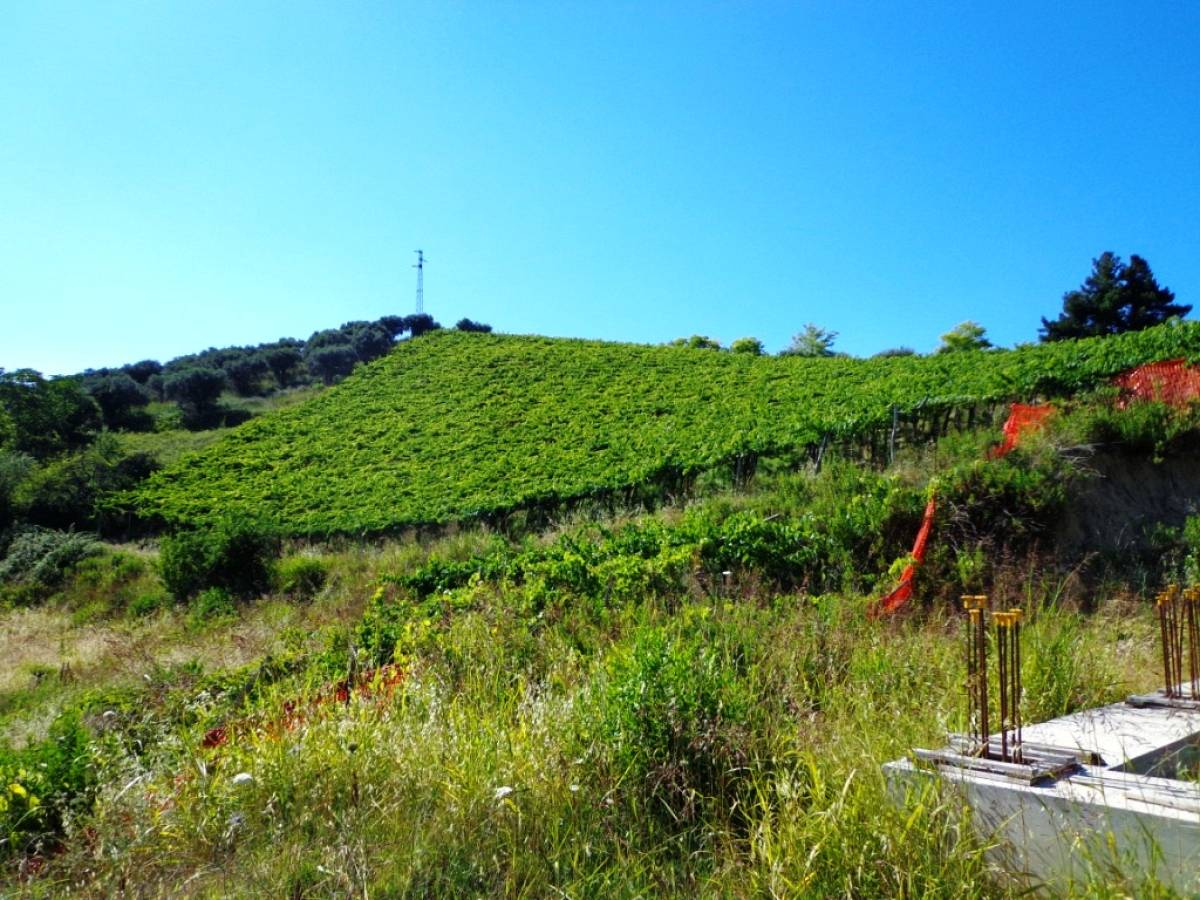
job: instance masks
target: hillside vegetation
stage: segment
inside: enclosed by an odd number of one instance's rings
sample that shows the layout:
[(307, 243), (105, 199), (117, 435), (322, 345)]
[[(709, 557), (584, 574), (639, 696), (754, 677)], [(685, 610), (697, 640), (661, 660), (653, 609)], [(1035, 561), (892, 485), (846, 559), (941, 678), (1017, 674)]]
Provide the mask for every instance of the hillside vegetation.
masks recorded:
[[(17, 742), (0, 748), (0, 782), (10, 790), (0, 817), (0, 882), (31, 896), (625, 896), (1021, 896), (1027, 885), (983, 856), (986, 845), (962, 828), (954, 798), (929, 790), (903, 806), (891, 804), (880, 764), (963, 728), (961, 648), (953, 605), (930, 602), (937, 592), (988, 589), (998, 603), (1029, 610), (1023, 659), (1027, 718), (1041, 720), (1153, 687), (1156, 678), (1153, 610), (1117, 581), (1094, 588), (1030, 550), (1026, 535), (1047, 535), (1074, 471), (1056, 449), (1078, 427), (1065, 414), (1045, 435), (998, 461), (979, 458), (995, 431), (960, 434), (902, 452), (895, 466), (879, 472), (831, 454), (822, 467), (759, 473), (747, 484), (642, 515), (592, 519), (513, 536), (470, 525), (444, 537), (292, 546), (257, 595), (222, 604), (211, 589), (182, 604), (163, 596), (168, 554), (109, 549), (78, 564), (53, 598), (0, 617), (0, 650), (10, 662), (0, 693), (0, 732)], [(867, 620), (863, 593), (911, 540), (936, 457), (943, 508), (914, 614), (899, 623)], [(1138, 868), (1101, 858), (1079, 896), (1119, 896), (1156, 887)], [(1174, 554), (1196, 555), (1195, 528), (1172, 534)], [(1138, 579), (1174, 577), (1163, 553)], [(952, 510), (969, 505), (976, 512), (968, 535)]]
[(756, 357), (688, 349), (484, 334), (443, 333), (408, 342), (307, 403), (251, 422), (152, 477), (126, 500), (141, 515), (170, 524), (199, 523), (238, 509), (271, 517), (290, 534), (314, 536), (387, 532), (409, 526), (501, 515), (519, 509), (554, 508), (584, 497), (638, 499), (637, 488), (671, 491), (699, 473), (725, 466), (745, 475), (765, 456), (794, 461), (824, 443), (876, 436), (891, 425), (894, 408), (918, 429), (924, 416), (933, 435), (947, 411), (990, 402), (1076, 392), (1143, 362), (1200, 355), (1200, 323), (1173, 323), (1135, 333), (998, 351), (863, 360)]
[[(544, 528), (514, 516), (499, 530), (476, 520), (451, 529), (368, 540), (280, 540), (268, 522), (228, 514), (140, 546), (102, 544), (78, 532), (23, 530), (11, 539), (0, 620), (0, 892), (36, 896), (867, 896), (1018, 897), (1031, 885), (984, 854), (989, 842), (966, 830), (954, 797), (930, 790), (893, 805), (880, 765), (965, 727), (958, 594), (983, 592), (1028, 612), (1022, 655), (1025, 720), (1036, 722), (1154, 688), (1158, 677), (1155, 611), (1143, 598), (1167, 580), (1195, 581), (1200, 570), (1200, 515), (1134, 519), (1122, 507), (1108, 527), (1128, 538), (1111, 555), (1057, 538), (1091, 485), (1140, 490), (1143, 469), (1181, 470), (1200, 445), (1200, 410), (1149, 402), (1122, 405), (1105, 389), (1061, 401), (1047, 425), (999, 460), (986, 453), (1000, 435), (995, 427), (917, 430), (889, 464), (865, 465), (848, 429), (816, 461), (786, 454), (741, 479), (705, 476), (655, 511), (574, 509)], [(311, 448), (332, 454), (344, 422), (362, 427), (370, 400), (448, 454), (452, 427), (485, 415), (470, 389), (503, 364), (535, 401), (497, 400), (494, 409), (541, 422), (557, 410), (564, 437), (597, 427), (582, 386), (621, 385), (624, 411), (649, 407), (635, 374), (601, 377), (602, 359), (658, 361), (672, 383), (720, 395), (716, 372), (761, 387), (772, 373), (821, 373), (861, 371), (926, 372), (847, 362), (729, 367), (718, 353), (518, 339), (425, 338), (338, 389), (181, 458), (181, 470), (202, 462), (215, 481), (233, 458), (276, 433), (325, 422), (329, 432), (308, 431)], [(1025, 389), (1048, 391), (1092, 383), (1138, 356), (1179, 355), (1194, 332), (1178, 328), (1144, 340), (1067, 345)], [(896, 582), (929, 495), (937, 492), (937, 517), (909, 615), (870, 620), (865, 606)], [(1164, 896), (1150, 873), (1124, 860), (1098, 857), (1071, 890), (1079, 896)], [(1025, 351), (943, 361), (985, 396), (989, 376), (1020, 377)], [(434, 460), (454, 476), (492, 454), (533, 453), (532, 437), (507, 442), (494, 423), (495, 446)], [(693, 396), (674, 405), (679, 444), (702, 459), (704, 428), (683, 426), (707, 407)], [(792, 402), (796, 437), (820, 435), (833, 405)], [(916, 417), (945, 418), (951, 394), (941, 391)], [(441, 399), (395, 406), (423, 380)], [(339, 417), (322, 399), (341, 395), (360, 412)], [(613, 430), (626, 442), (649, 438), (633, 421)], [(1171, 481), (1177, 495), (1197, 497), (1200, 479)], [(439, 375), (457, 353), (464, 378)], [(566, 439), (546, 457), (571, 460)], [(1099, 459), (1111, 460), (1113, 477), (1100, 479)], [(347, 488), (355, 473), (333, 467)]]

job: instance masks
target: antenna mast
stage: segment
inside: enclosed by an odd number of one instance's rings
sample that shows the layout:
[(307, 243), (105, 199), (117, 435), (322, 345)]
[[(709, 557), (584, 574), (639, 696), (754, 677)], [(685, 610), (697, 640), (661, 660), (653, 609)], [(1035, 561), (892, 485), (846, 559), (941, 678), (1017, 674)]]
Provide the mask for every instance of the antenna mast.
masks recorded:
[(419, 315), (423, 314), (423, 266), (424, 262), (423, 251), (419, 249), (415, 251), (418, 257), (418, 260), (414, 267), (417, 271), (416, 302), (416, 313)]

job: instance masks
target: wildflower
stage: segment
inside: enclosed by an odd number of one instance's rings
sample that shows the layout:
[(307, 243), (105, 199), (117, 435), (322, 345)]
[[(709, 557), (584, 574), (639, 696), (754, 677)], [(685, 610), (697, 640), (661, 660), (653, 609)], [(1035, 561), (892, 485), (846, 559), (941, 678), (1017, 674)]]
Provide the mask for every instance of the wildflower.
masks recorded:
[(236, 787), (252, 784), (254, 780), (253, 776), (247, 772), (240, 772), (231, 778), (231, 784)]
[(510, 786), (500, 786), (495, 789), (494, 794), (494, 799), (498, 802), (513, 793), (514, 788)]

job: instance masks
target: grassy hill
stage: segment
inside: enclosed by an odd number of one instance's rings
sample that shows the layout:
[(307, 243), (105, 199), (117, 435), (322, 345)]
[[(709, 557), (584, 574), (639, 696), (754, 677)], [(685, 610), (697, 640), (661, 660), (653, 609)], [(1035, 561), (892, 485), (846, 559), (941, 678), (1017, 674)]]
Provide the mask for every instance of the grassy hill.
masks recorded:
[(1116, 337), (1071, 341), (1012, 350), (864, 360), (755, 357), (708, 351), (519, 336), (441, 333), (408, 342), (307, 403), (255, 420), (157, 474), (130, 499), (141, 514), (170, 523), (200, 522), (232, 508), (268, 513), (293, 534), (373, 533), (602, 496), (638, 485), (671, 484), (712, 467), (804, 451), (826, 438), (849, 439), (889, 426), (893, 404), (905, 415), (1088, 388), (1140, 362), (1200, 355), (1200, 323), (1184, 323)]

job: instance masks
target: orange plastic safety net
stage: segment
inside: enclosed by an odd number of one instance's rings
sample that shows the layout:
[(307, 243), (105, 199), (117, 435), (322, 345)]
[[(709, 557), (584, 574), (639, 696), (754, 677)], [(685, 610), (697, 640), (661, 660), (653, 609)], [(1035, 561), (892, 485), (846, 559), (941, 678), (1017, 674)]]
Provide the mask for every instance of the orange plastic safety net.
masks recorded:
[(913, 561), (906, 566), (901, 575), (900, 583), (895, 590), (876, 601), (868, 610), (869, 615), (873, 618), (895, 612), (910, 600), (913, 592), (912, 583), (916, 566), (924, 561), (928, 540), (932, 529), (936, 511), (936, 498), (931, 496), (925, 510), (922, 523), (915, 540), (912, 555)]
[(1189, 365), (1184, 359), (1144, 364), (1115, 377), (1112, 382), (1124, 392), (1119, 404), (1123, 408), (1133, 401), (1142, 400), (1158, 401), (1182, 407), (1200, 399), (1200, 368)]
[[(1112, 382), (1124, 392), (1118, 404), (1122, 408), (1137, 400), (1153, 400), (1181, 407), (1200, 400), (1200, 368), (1189, 365), (1185, 360), (1176, 359), (1141, 365), (1115, 377)], [(912, 598), (913, 588), (912, 583), (915, 567), (923, 562), (936, 508), (935, 500), (931, 497), (913, 549), (913, 562), (906, 566), (896, 589), (875, 602), (867, 611), (872, 618), (892, 613), (903, 607)], [(1013, 403), (1002, 429), (1003, 441), (987, 454), (994, 459), (1002, 457), (1018, 446), (1024, 436), (1043, 427), (1048, 419), (1056, 410), (1052, 404), (1033, 405)]]
[(1050, 404), (1030, 405), (1018, 403), (1012, 403), (1010, 409), (1010, 414), (1002, 428), (1003, 439), (1000, 445), (994, 448), (988, 455), (992, 458), (1001, 458), (1016, 448), (1025, 434), (1040, 429), (1055, 411), (1055, 407)]

